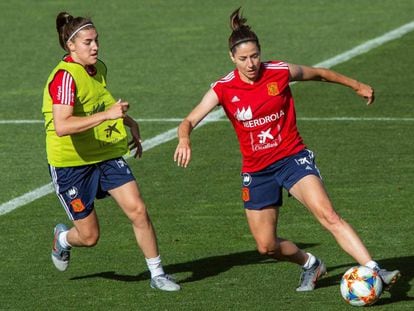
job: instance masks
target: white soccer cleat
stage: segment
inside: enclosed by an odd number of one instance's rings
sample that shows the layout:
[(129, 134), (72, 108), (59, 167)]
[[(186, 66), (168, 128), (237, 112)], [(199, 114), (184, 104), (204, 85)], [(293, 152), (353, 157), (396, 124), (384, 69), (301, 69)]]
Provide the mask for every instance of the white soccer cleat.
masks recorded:
[(299, 285), (295, 290), (299, 292), (310, 291), (314, 290), (316, 283), (317, 280), (327, 273), (326, 267), (324, 263), (319, 259), (316, 259), (316, 261), (312, 266), (311, 268), (307, 269), (303, 269), (302, 273), (301, 274)]
[(66, 231), (69, 229), (63, 224), (59, 224), (55, 226), (54, 231), (54, 237), (52, 250), (51, 255), (52, 261), (55, 266), (58, 270), (63, 272), (64, 271), (68, 268), (70, 257), (70, 249), (63, 248), (60, 244), (58, 240), (59, 235), (64, 231)]
[(181, 288), (170, 275), (166, 274), (164, 274), (152, 278), (150, 284), (151, 288), (157, 289), (165, 291), (179, 291)]
[(380, 269), (376, 270), (381, 279), (384, 284), (384, 290), (389, 290), (398, 280), (401, 276), (401, 274), (399, 270), (389, 271), (385, 269)]

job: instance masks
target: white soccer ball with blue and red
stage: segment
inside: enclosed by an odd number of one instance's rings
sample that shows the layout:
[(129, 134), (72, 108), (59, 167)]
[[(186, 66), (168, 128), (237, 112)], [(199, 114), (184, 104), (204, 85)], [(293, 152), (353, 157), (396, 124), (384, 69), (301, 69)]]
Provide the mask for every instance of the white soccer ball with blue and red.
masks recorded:
[(375, 270), (365, 266), (355, 266), (346, 271), (341, 280), (340, 287), (341, 295), (347, 303), (353, 306), (366, 306), (374, 304), (379, 298), (382, 293), (383, 286), (381, 278)]

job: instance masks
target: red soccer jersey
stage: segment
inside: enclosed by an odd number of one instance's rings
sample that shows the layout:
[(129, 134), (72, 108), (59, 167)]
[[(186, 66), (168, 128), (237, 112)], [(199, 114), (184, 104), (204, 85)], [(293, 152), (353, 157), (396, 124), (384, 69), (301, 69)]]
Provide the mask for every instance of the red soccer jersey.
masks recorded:
[[(74, 106), (75, 102), (75, 97), (76, 87), (72, 77), (69, 72), (63, 70), (59, 70), (56, 74), (49, 86), (49, 92), (52, 98), (53, 104), (58, 104), (69, 105)], [(64, 60), (68, 62), (73, 62), (72, 58), (68, 55)]]
[(220, 80), (212, 84), (212, 88), (217, 95), (219, 100), (234, 128), (238, 138), (243, 159), (242, 172), (257, 172), (285, 157), (295, 154), (306, 147), (303, 142), (297, 129), (294, 102), (289, 86), (289, 69), (287, 63), (279, 61), (262, 62), (259, 79), (252, 84), (247, 83), (241, 80), (237, 69), (231, 72)]
[[(49, 86), (49, 92), (52, 98), (53, 104), (60, 104), (74, 106), (75, 104), (75, 100), (76, 86), (73, 78), (70, 73), (64, 70), (59, 70), (56, 74)], [(94, 76), (96, 73), (96, 69), (93, 65), (85, 67), (87, 71), (90, 76)], [(71, 56), (67, 56), (63, 59), (67, 62), (74, 62)]]

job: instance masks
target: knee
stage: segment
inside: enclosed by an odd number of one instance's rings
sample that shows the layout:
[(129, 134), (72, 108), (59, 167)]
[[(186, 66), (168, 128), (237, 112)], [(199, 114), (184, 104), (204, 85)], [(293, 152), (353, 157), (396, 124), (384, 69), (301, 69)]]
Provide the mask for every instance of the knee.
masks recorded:
[(322, 223), (325, 227), (329, 229), (333, 229), (337, 227), (342, 225), (342, 219), (335, 210), (331, 208), (323, 213), (322, 218)]
[(81, 233), (80, 236), (81, 241), (83, 246), (87, 247), (91, 247), (95, 246), (98, 242), (99, 238), (99, 232), (89, 232), (87, 233)]
[(269, 256), (274, 258), (278, 256), (279, 253), (277, 245), (271, 245), (263, 243), (257, 243), (257, 250), (259, 253), (260, 254), (264, 256)]
[(336, 225), (336, 224), (340, 223), (341, 219), (341, 218), (335, 210), (331, 209), (325, 216), (326, 221), (330, 224), (332, 225)]
[(145, 225), (149, 222), (149, 218), (147, 210), (145, 206), (143, 205), (137, 205), (134, 209), (128, 216), (130, 220), (134, 225), (139, 227), (140, 226)]

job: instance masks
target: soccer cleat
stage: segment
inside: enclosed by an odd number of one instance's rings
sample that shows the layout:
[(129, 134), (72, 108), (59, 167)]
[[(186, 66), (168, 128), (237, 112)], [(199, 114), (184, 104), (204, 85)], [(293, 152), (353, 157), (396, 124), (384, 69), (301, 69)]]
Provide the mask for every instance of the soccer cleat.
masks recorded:
[(398, 280), (401, 276), (401, 274), (399, 270), (390, 271), (383, 269), (376, 269), (377, 272), (384, 284), (384, 290), (389, 290)]
[(156, 276), (152, 278), (150, 284), (151, 288), (158, 289), (165, 291), (179, 291), (181, 288), (170, 275), (166, 274)]
[(56, 268), (60, 271), (65, 271), (67, 268), (69, 263), (70, 255), (70, 249), (63, 248), (60, 244), (58, 240), (59, 235), (64, 231), (66, 231), (69, 229), (63, 224), (59, 224), (55, 226), (54, 231), (54, 238), (51, 256), (53, 262)]
[(316, 282), (319, 278), (327, 273), (326, 267), (324, 263), (319, 259), (316, 259), (316, 261), (312, 266), (311, 268), (307, 269), (302, 268), (304, 269), (303, 270), (300, 277), (299, 286), (295, 290), (299, 292), (310, 291), (314, 290), (315, 286), (316, 286)]

